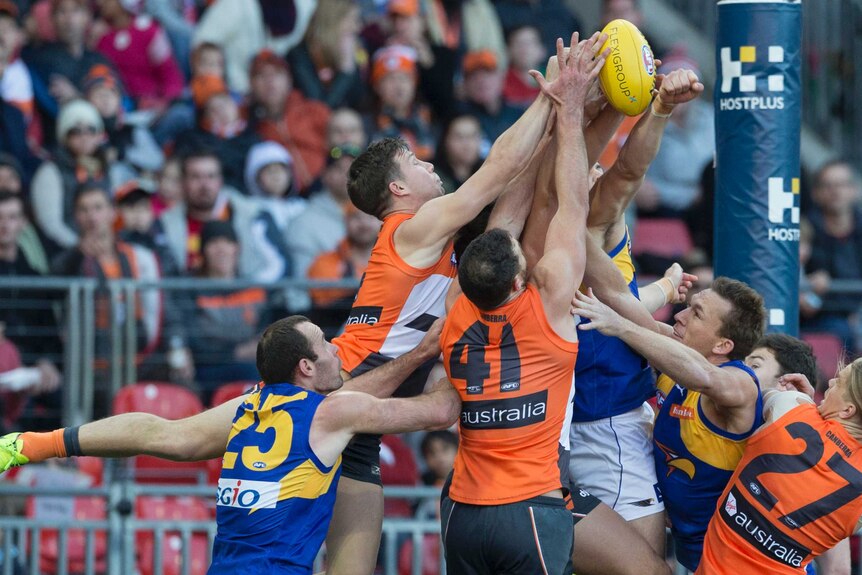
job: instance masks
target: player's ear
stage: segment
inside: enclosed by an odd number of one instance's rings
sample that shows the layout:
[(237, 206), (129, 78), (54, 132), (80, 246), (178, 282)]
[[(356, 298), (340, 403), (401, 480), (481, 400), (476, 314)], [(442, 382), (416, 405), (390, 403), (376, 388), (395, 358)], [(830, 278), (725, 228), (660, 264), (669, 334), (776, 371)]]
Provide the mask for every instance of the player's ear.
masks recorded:
[(849, 401), (845, 400), (845, 403), (841, 410), (837, 413), (841, 419), (852, 419), (859, 414), (858, 410), (855, 404)]
[(721, 338), (714, 344), (712, 352), (717, 355), (729, 356), (734, 348), (734, 342), (727, 338)]
[(406, 194), (406, 186), (404, 181), (400, 180), (395, 180), (389, 183), (388, 188), (391, 193), (396, 196), (402, 196)]
[(299, 362), (298, 367), (299, 373), (306, 377), (310, 377), (313, 375), (315, 368), (314, 363), (310, 359), (306, 358), (302, 358)]

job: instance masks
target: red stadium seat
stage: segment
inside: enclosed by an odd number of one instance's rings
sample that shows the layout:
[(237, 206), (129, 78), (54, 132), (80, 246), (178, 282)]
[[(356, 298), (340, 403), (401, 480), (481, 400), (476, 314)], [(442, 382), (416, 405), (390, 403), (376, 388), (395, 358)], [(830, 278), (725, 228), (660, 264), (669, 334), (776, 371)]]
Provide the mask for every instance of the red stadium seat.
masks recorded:
[[(65, 520), (103, 520), (107, 517), (105, 500), (100, 497), (71, 497), (71, 508), (65, 505), (70, 499), (29, 496), (26, 503), (25, 513), (28, 518), (59, 521), (61, 517)], [(59, 534), (54, 530), (42, 529), (39, 535), (39, 572), (53, 574), (59, 572)], [(86, 569), (86, 542), (87, 532), (81, 529), (69, 529), (66, 543), (67, 571), (71, 573), (83, 573)], [(95, 572), (102, 573), (106, 572), (107, 540), (106, 531), (95, 531), (93, 553)], [(55, 501), (57, 505), (50, 505), (49, 500)]]
[(252, 381), (237, 381), (224, 384), (217, 389), (213, 394), (210, 403), (210, 407), (215, 407), (244, 394), (254, 386), (258, 382)]
[[(138, 519), (165, 521), (171, 523), (186, 521), (209, 521), (211, 517), (207, 504), (199, 498), (187, 497), (165, 497), (143, 496), (136, 499), (136, 515)], [(161, 545), (161, 554), (162, 574), (167, 575), (179, 575), (183, 573), (182, 566), (183, 551), (180, 531), (165, 531)], [(209, 564), (208, 556), (209, 545), (206, 533), (193, 532), (189, 540), (191, 565), (188, 571), (189, 575), (205, 575)], [(138, 568), (140, 575), (152, 575), (155, 571), (154, 555), (155, 545), (154, 533), (149, 531), (139, 531), (136, 540), (136, 546), (138, 553)]]
[[(436, 534), (426, 534), (423, 538), (421, 559), (422, 557), (422, 562), (421, 571), (422, 575), (436, 575), (440, 573), (441, 554), (440, 541), (440, 536)], [(399, 552), (398, 571), (400, 575), (412, 575), (413, 544), (413, 540), (407, 540), (401, 548)]]
[(832, 334), (823, 332), (816, 333), (803, 333), (801, 338), (811, 346), (817, 361), (820, 374), (825, 380), (831, 379), (836, 374), (839, 362), (843, 355), (843, 346), (840, 338)]
[[(381, 440), (381, 480), (384, 486), (415, 486), (419, 481), (418, 467), (412, 449), (397, 435), (384, 435)], [(410, 501), (394, 498), (386, 498), (384, 502), (384, 517), (413, 517), (413, 512)]]
[(632, 248), (633, 254), (637, 255), (646, 253), (673, 258), (684, 256), (693, 249), (693, 243), (686, 224), (681, 220), (675, 219), (639, 219), (635, 227)]
[[(180, 419), (200, 413), (203, 409), (200, 399), (191, 391), (183, 387), (163, 382), (141, 382), (121, 389), (113, 399), (113, 414), (140, 412), (150, 413), (168, 419)], [(147, 483), (202, 483), (206, 480), (207, 470), (206, 462), (174, 462), (147, 456), (133, 457), (136, 481)]]

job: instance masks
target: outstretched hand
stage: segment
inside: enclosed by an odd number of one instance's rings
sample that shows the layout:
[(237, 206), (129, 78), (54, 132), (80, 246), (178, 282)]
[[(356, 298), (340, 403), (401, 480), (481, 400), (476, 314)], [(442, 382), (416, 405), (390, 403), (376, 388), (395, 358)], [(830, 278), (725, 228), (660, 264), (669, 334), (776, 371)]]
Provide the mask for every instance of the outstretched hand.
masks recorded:
[(577, 328), (583, 331), (598, 330), (603, 334), (609, 336), (619, 336), (624, 330), (627, 321), (612, 309), (597, 299), (590, 287), (587, 294), (578, 291), (572, 302), (572, 312), (582, 318), (589, 319), (591, 323), (580, 323)]
[(696, 275), (684, 272), (683, 268), (677, 263), (673, 263), (666, 271), (664, 275), (671, 283), (673, 287), (669, 303), (674, 304), (685, 303), (687, 294), (692, 287), (694, 282), (699, 278)]
[(579, 43), (579, 35), (576, 31), (572, 36), (570, 48), (567, 50), (562, 39), (558, 37), (557, 44), (557, 63), (559, 67), (559, 75), (550, 82), (536, 70), (531, 70), (530, 74), (536, 81), (544, 95), (557, 105), (561, 106), (565, 103), (582, 107), (591, 82), (596, 78), (610, 52), (610, 47), (601, 53), (598, 52), (607, 39), (607, 35), (596, 32), (592, 37)]

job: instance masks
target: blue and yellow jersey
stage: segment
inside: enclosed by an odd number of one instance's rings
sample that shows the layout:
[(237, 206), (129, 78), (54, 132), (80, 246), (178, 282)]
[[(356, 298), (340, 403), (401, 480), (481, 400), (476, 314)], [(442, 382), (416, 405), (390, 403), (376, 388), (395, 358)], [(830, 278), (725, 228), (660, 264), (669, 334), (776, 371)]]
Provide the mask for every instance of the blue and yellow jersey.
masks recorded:
[(209, 574), (271, 573), (276, 574), (311, 574), (313, 561), (325, 537), (332, 515), (341, 461), (340, 457), (333, 466), (325, 466), (310, 449), (308, 436), (314, 414), (325, 396), (285, 383), (266, 385), (251, 393), (237, 411), (228, 441), (217, 491), (217, 532)]
[(757, 403), (753, 425), (746, 433), (734, 434), (721, 429), (708, 420), (702, 410), (700, 401), (701, 393), (685, 389), (663, 374), (657, 380), (658, 413), (654, 428), (654, 456), (658, 483), (671, 523), (676, 555), (679, 562), (691, 571), (696, 570), (701, 557), (704, 537), (718, 501), (742, 456), (747, 440), (762, 421), (762, 400), (757, 379), (752, 370), (739, 360), (724, 363), (718, 367), (741, 369), (750, 375), (758, 387)]
[[(620, 339), (603, 335), (598, 330), (578, 331), (579, 352), (575, 370), (577, 391), (574, 399), (573, 422), (593, 421), (622, 414), (637, 408), (650, 398), (654, 392), (654, 379), (652, 370), (645, 360)], [(627, 282), (632, 293), (639, 298), (635, 269), (631, 254), (630, 236), (627, 229), (625, 235), (609, 255)]]

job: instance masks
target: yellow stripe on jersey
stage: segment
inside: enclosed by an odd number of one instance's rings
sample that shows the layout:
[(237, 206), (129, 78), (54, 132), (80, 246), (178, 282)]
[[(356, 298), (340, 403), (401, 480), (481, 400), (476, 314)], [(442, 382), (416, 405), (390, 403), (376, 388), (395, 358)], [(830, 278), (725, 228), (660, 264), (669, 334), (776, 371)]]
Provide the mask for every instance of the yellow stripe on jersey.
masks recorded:
[(295, 468), (280, 480), (281, 487), (278, 497), (279, 501), (291, 498), (315, 499), (328, 491), (341, 462), (341, 455), (328, 473), (322, 472), (311, 460), (307, 460)]
[(656, 382), (656, 386), (658, 391), (664, 396), (668, 396), (670, 392), (673, 388), (675, 384), (673, 380), (664, 374), (660, 374)]
[(689, 391), (683, 404), (683, 408), (691, 408), (692, 418), (688, 424), (684, 423), (680, 424), (680, 434), (683, 442), (691, 454), (698, 459), (718, 469), (733, 471), (741, 458), (744, 450), (747, 438), (740, 441), (721, 436), (708, 429), (702, 419), (698, 404), (701, 393)]

